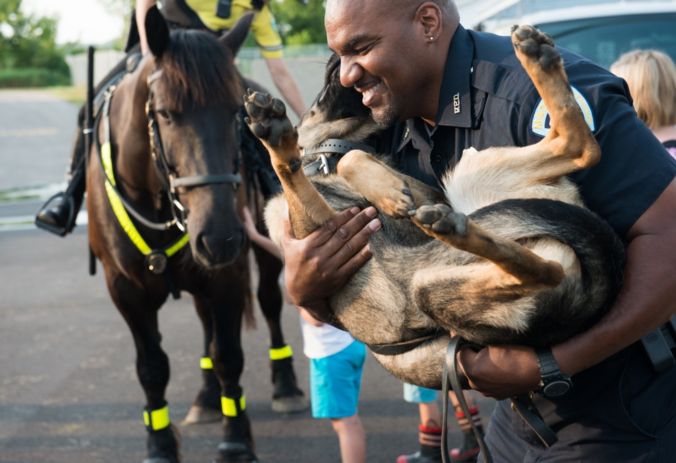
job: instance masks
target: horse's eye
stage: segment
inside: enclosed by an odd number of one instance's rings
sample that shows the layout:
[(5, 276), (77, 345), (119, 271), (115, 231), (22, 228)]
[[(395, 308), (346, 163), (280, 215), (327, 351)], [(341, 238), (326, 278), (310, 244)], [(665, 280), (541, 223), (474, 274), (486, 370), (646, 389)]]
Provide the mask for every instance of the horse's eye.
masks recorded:
[(172, 115), (170, 111), (169, 110), (161, 109), (162, 110), (157, 110), (157, 114), (163, 119), (166, 121), (170, 122), (172, 119)]

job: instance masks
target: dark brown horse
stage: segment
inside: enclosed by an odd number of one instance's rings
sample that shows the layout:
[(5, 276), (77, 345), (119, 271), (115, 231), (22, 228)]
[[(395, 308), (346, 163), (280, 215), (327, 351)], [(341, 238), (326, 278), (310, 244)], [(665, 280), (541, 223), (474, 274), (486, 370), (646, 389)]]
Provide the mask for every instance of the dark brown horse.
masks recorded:
[[(171, 463), (180, 461), (175, 428), (171, 425), (165, 393), (169, 378), (169, 359), (161, 347), (158, 312), (170, 293), (191, 292), (205, 335), (203, 359), (204, 381), (189, 415), (191, 421), (201, 421), (215, 409), (223, 420), (223, 440), (218, 448), (220, 462), (256, 460), (244, 393), (239, 383), (244, 361), (240, 333), (243, 319), (251, 305), (248, 253), (249, 243), (238, 218), (247, 196), (247, 177), (240, 155), (240, 131), (239, 112), (245, 85), (234, 65), (234, 56), (246, 36), (252, 17), (243, 18), (230, 32), (219, 39), (205, 31), (171, 31), (155, 7), (148, 12), (146, 23), (151, 54), (107, 92), (97, 122), (87, 175), (87, 201), (90, 247), (102, 263), (110, 295), (130, 328), (137, 351), (136, 370), (147, 400), (144, 416), (147, 431), (148, 463)], [(258, 299), (270, 329), (274, 410), (291, 411), (305, 400), (296, 385), (290, 350), (284, 341), (280, 326), (281, 294), (277, 281), (282, 262), (254, 247), (260, 274)]]

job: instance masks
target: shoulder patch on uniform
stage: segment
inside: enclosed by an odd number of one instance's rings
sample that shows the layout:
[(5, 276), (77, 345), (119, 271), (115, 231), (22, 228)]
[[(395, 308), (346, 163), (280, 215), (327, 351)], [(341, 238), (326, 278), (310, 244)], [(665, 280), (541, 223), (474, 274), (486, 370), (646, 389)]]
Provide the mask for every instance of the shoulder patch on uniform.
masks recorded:
[[(533, 113), (531, 124), (531, 131), (536, 134), (542, 136), (546, 136), (551, 127), (549, 113), (542, 99), (540, 99)], [(581, 110), (584, 117), (585, 121), (593, 133), (595, 129), (594, 115), (591, 106), (585, 98), (576, 88), (571, 86), (572, 91), (576, 101)]]

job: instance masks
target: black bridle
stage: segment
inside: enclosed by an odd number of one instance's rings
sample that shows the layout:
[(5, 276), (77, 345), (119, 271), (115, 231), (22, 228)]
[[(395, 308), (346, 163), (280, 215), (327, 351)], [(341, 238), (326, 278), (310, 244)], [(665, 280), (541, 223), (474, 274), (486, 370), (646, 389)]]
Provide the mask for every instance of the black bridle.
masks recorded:
[(148, 77), (147, 81), (149, 92), (145, 107), (145, 111), (148, 122), (148, 127), (150, 143), (150, 150), (161, 180), (164, 185), (173, 218), (173, 224), (182, 231), (186, 232), (187, 210), (180, 200), (178, 194), (178, 189), (201, 186), (212, 184), (229, 183), (236, 189), (242, 181), (241, 176), (238, 172), (239, 168), (239, 155), (236, 159), (234, 173), (208, 174), (179, 177), (170, 166), (164, 150), (153, 104), (152, 83), (161, 76), (162, 70), (157, 70)]

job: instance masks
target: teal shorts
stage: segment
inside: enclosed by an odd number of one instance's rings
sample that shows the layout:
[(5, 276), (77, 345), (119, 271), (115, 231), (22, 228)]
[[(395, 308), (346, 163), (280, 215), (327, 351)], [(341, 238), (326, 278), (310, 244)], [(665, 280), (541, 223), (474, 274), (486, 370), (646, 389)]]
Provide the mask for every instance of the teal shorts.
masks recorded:
[(342, 350), (332, 355), (317, 359), (310, 359), (310, 378), (312, 417), (317, 418), (323, 418), (338, 419), (352, 416), (357, 413), (357, 407), (360, 390), (363, 366), (365, 361), (366, 351), (364, 344), (355, 340), (354, 342)]
[(413, 385), (412, 384), (404, 383), (403, 387), (404, 399), (406, 402), (413, 403), (429, 403), (437, 400), (437, 391), (435, 390)]

